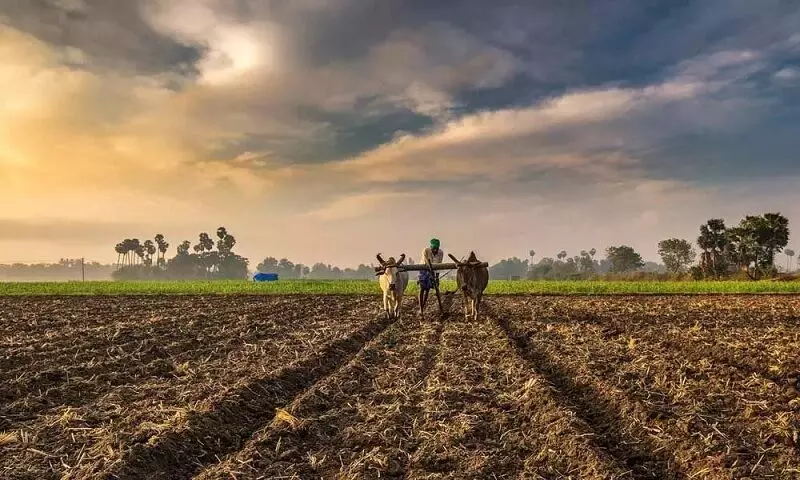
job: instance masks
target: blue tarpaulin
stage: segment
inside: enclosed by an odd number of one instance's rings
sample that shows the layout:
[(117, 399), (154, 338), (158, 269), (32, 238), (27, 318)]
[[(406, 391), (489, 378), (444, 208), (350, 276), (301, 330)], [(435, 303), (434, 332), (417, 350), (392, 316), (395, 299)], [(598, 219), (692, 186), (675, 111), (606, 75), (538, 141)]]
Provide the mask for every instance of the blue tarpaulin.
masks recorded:
[(253, 280), (258, 282), (271, 281), (277, 281), (278, 279), (278, 274), (274, 273), (264, 273), (258, 272), (260, 273), (255, 274), (253, 278)]

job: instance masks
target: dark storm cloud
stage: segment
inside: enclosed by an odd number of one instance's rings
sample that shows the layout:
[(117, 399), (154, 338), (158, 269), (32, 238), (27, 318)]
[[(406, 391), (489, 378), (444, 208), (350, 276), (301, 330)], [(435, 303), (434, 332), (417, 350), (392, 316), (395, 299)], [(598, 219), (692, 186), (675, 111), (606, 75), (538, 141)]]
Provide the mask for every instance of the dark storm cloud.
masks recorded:
[[(206, 89), (196, 114), (212, 123), (231, 118), (218, 129), (238, 131), (236, 139), (217, 142), (215, 153), (235, 158), (242, 151), (271, 153), (278, 163), (322, 163), (357, 155), (392, 142), (399, 133), (423, 135), (440, 126), (480, 112), (531, 107), (574, 91), (657, 86), (674, 80), (699, 92), (647, 112), (595, 121), (590, 125), (560, 125), (530, 136), (524, 148), (535, 145), (539, 151), (570, 152), (590, 155), (612, 149), (641, 159), (656, 176), (685, 171), (709, 179), (723, 165), (730, 165), (727, 175), (780, 174), (790, 168), (790, 153), (795, 146), (788, 126), (799, 121), (793, 106), (800, 63), (800, 3), (777, 0), (551, 0), (461, 1), (395, 0), (213, 0), (185, 3), (206, 6), (220, 22), (233, 25), (273, 24), (280, 35), (280, 74), (263, 71), (245, 86)], [(212, 45), (199, 34), (193, 36), (155, 24), (152, 12), (167, 5), (180, 5), (172, 14), (178, 24), (184, 11), (179, 3), (156, 0), (7, 0), (0, 5), (0, 14), (8, 24), (56, 46), (70, 46), (85, 52), (90, 66), (148, 74), (167, 70), (195, 74)], [(760, 167), (747, 167), (757, 155)], [(753, 58), (739, 60), (747, 52)]]
[(190, 65), (200, 57), (200, 50), (196, 47), (183, 45), (154, 31), (150, 25), (141, 17), (139, 1), (115, 0), (4, 0), (0, 5), (0, 18), (9, 25), (57, 47), (71, 47), (81, 50), (88, 58), (90, 68), (108, 68), (142, 74), (176, 69), (181, 64)]

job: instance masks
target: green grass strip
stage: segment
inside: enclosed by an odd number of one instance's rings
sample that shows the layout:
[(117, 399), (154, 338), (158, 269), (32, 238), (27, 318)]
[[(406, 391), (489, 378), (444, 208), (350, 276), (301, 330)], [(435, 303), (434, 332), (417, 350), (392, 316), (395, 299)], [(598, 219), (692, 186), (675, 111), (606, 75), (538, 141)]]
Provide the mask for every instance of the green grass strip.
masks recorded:
[[(14, 282), (0, 283), (0, 295), (160, 295), (203, 294), (265, 294), (284, 295), (293, 294), (324, 295), (379, 294), (380, 289), (376, 281), (340, 281), (287, 280), (283, 281), (258, 283), (250, 281), (142, 281), (120, 282), (105, 281), (97, 282)], [(627, 294), (743, 294), (800, 293), (800, 282), (748, 281), (690, 281), (686, 282), (672, 281), (490, 281), (486, 294), (590, 295)], [(452, 280), (442, 281), (442, 290), (456, 290), (455, 284)], [(415, 295), (418, 287), (412, 280), (406, 293)]]

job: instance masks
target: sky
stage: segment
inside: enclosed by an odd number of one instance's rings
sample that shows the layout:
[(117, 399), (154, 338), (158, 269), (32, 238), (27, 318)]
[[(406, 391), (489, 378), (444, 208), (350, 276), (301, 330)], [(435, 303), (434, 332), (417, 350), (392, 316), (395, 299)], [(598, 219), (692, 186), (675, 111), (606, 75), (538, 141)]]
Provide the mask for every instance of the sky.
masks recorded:
[(54, 261), (62, 257), (84, 257), (105, 262), (115, 261), (114, 245), (126, 237), (145, 239), (162, 232), (173, 247), (224, 225), (238, 240), (236, 250), (256, 264), (266, 256), (287, 257), (295, 262), (352, 265), (372, 262), (376, 253), (417, 257), (431, 236), (440, 238), (445, 252), (463, 256), (471, 250), (488, 260), (527, 255), (532, 248), (540, 257), (623, 244), (633, 246), (648, 260), (657, 260), (657, 241), (674, 236), (695, 241), (700, 223), (722, 217), (731, 225), (745, 215), (776, 211), (800, 222), (800, 2), (785, 0), (521, 0), (517, 1), (343, 0), (2, 0), (0, 12), (0, 263)]

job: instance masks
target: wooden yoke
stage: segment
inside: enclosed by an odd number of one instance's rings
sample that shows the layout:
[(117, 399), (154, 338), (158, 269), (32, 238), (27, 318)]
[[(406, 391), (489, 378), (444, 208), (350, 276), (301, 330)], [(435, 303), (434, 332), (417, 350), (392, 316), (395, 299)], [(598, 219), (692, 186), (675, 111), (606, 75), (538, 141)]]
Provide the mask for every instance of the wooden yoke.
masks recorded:
[[(398, 271), (414, 271), (431, 270), (435, 271), (448, 270), (454, 270), (458, 268), (459, 264), (453, 263), (443, 263), (439, 264), (428, 265), (424, 264), (411, 264), (398, 267)], [(476, 264), (461, 264), (462, 266), (475, 267), (487, 267), (489, 266), (487, 262), (481, 262)], [(375, 271), (383, 270), (383, 267), (375, 267)]]

